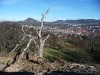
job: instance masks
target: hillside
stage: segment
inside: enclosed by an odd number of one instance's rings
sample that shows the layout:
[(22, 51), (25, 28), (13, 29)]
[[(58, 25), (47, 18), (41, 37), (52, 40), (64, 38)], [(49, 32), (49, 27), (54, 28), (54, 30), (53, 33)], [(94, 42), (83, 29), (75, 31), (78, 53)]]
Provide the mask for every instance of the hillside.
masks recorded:
[(40, 21), (38, 21), (32, 18), (27, 18), (26, 20), (22, 21), (18, 21), (18, 23), (22, 25), (26, 25), (33, 26), (40, 25)]
[[(100, 41), (100, 39), (97, 39), (97, 37), (94, 37), (94, 39), (90, 37), (84, 36), (80, 36), (68, 35), (66, 39), (65, 37), (66, 37), (65, 35), (60, 37), (52, 33), (52, 35), (50, 32), (50, 36), (46, 42), (44, 46), (43, 57), (44, 59), (42, 63), (39, 63), (37, 57), (37, 51), (38, 51), (34, 42), (32, 42), (29, 48), (30, 51), (27, 50), (23, 58), (20, 63), (14, 64), (20, 55), (23, 51), (26, 46), (28, 41), (31, 38), (26, 37), (25, 39), (20, 42), (24, 34), (23, 34), (22, 30), (22, 26), (16, 22), (10, 22), (7, 21), (0, 23), (0, 60), (0, 69), (1, 73), (0, 74), (8, 74), (5, 72), (15, 72), (13, 73), (8, 73), (11, 74), (17, 74), (22, 72), (23, 74), (24, 75), (24, 72), (31, 75), (31, 74), (35, 74), (40, 73), (40, 75), (44, 74), (45, 75), (56, 75), (60, 74), (67, 75), (65, 74), (72, 75), (99, 75), (100, 73), (100, 47), (98, 41)], [(28, 34), (32, 34), (33, 36), (37, 36), (36, 31), (32, 28), (30, 28), (24, 27), (26, 33)], [(18, 43), (19, 45), (14, 52), (11, 52), (16, 46)], [(43, 34), (44, 38), (47, 34), (47, 32), (43, 32), (42, 36)], [(27, 22), (28, 20), (30, 21), (32, 19), (28, 19)], [(31, 53), (32, 51), (33, 53), (33, 54)], [(37, 41), (38, 39), (35, 41)]]

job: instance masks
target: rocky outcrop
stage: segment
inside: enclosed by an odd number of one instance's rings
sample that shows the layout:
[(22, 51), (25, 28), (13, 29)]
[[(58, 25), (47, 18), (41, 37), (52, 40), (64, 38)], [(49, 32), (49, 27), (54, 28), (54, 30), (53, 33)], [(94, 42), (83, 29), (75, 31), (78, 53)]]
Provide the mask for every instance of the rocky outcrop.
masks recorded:
[[(89, 65), (85, 64), (71, 63), (65, 62), (64, 60), (58, 59), (53, 62), (44, 61), (42, 64), (37, 63), (33, 61), (22, 60), (21, 62), (16, 64), (12, 64), (10, 65), (6, 68), (5, 69), (4, 71), (7, 72), (31, 72), (35, 74), (36, 75), (59, 75), (57, 74), (62, 75), (100, 75), (100, 65), (95, 64), (97, 65)], [(4, 67), (4, 65), (3, 61), (0, 61), (0, 65), (1, 69), (0, 70)]]

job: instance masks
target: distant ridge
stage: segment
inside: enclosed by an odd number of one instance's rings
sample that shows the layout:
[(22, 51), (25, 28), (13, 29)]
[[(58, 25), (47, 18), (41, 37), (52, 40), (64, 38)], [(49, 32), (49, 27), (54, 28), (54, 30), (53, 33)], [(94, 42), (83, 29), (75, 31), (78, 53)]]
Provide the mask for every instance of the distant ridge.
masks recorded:
[(34, 26), (35, 25), (40, 24), (40, 21), (36, 20), (32, 18), (27, 18), (26, 20), (22, 21), (18, 21), (19, 24), (24, 25)]
[(100, 20), (90, 19), (79, 19), (77, 20), (58, 20), (54, 22), (56, 23), (100, 23)]
[[(75, 24), (100, 24), (100, 20), (92, 19), (79, 19), (77, 20), (59, 20), (52, 22), (45, 22), (47, 23), (60, 24), (74, 23)], [(40, 25), (40, 21), (36, 20), (32, 18), (27, 18), (26, 20), (22, 21), (18, 21), (19, 24), (23, 25), (27, 25), (31, 26)]]

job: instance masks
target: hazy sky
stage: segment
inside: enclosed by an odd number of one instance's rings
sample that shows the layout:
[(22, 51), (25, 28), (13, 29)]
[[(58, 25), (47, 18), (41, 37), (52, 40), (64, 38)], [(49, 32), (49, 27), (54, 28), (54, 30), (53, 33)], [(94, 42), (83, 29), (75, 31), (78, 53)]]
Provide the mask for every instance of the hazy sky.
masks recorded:
[(14, 21), (25, 20), (25, 19), (30, 17), (31, 18), (35, 18), (33, 19), (39, 20), (41, 19), (41, 15), (43, 11), (44, 13), (50, 6), (51, 8), (50, 10), (46, 17), (47, 19), (45, 20), (51, 21), (51, 19), (56, 20), (60, 19), (58, 20), (74, 19), (100, 19), (100, 0), (0, 0), (0, 20), (10, 20)]

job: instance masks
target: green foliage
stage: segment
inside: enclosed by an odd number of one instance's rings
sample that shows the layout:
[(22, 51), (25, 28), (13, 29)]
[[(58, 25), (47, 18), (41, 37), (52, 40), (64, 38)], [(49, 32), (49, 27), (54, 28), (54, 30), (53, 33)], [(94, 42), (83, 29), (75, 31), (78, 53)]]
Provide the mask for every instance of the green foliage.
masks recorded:
[(57, 36), (53, 34), (52, 33), (46, 42), (49, 46), (49, 47), (53, 48), (57, 48), (58, 42), (59, 40)]
[(60, 58), (67, 61), (71, 61), (73, 59), (68, 55), (63, 52), (65, 51), (59, 50), (58, 50), (50, 48), (44, 48), (44, 50), (43, 54), (45, 59), (50, 61), (55, 60), (55, 59)]
[[(88, 59), (83, 61), (90, 62), (91, 61), (96, 63), (100, 62), (100, 39), (95, 36), (88, 36), (82, 35), (84, 36), (79, 36), (78, 35), (77, 40), (75, 36), (68, 36), (67, 40), (68, 40), (69, 43), (77, 47), (79, 51), (80, 50), (81, 51), (76, 52), (76, 55), (74, 56), (76, 56), (78, 60), (83, 60), (83, 58), (84, 58)], [(68, 48), (67, 47), (67, 49), (68, 49)], [(73, 49), (72, 48), (72, 50), (73, 50)], [(79, 57), (79, 58), (78, 59), (78, 57)], [(75, 57), (75, 59), (76, 59), (76, 58)]]
[(0, 55), (4, 55), (4, 54), (8, 53), (7, 48), (3, 46), (0, 47), (0, 52), (1, 54)]
[[(87, 63), (94, 62), (99, 63), (100, 61), (100, 38), (95, 37), (83, 36), (68, 35), (67, 37), (65, 36), (58, 37), (58, 35), (54, 35), (53, 32), (48, 39), (45, 44), (44, 52), (43, 56), (44, 55), (45, 60), (49, 60), (50, 61), (54, 60), (58, 58), (60, 58), (66, 61), (72, 62), (83, 63)], [(4, 54), (7, 53), (13, 49), (16, 45), (21, 40), (23, 36), (23, 33), (21, 29), (21, 25), (20, 25), (15, 22), (1, 22), (0, 25), (0, 53)], [(17, 50), (23, 50), (26, 46), (29, 40), (29, 39), (27, 36), (20, 44), (20, 45)], [(30, 34), (33, 36), (38, 36), (35, 30), (32, 28), (29, 29), (29, 28), (24, 27), (25, 33)], [(37, 53), (37, 49), (34, 43), (32, 42), (29, 48), (29, 49), (35, 53)], [(45, 38), (49, 32), (43, 32), (43, 38)], [(36, 40), (38, 44), (40, 43)]]
[(74, 61), (78, 63), (90, 63), (92, 59), (91, 57), (86, 51), (82, 50), (77, 50), (76, 52), (75, 50), (74, 57), (75, 60)]
[(91, 58), (89, 54), (87, 52), (79, 50), (68, 50), (66, 49), (58, 50), (50, 48), (45, 48), (44, 51), (44, 57), (45, 59), (50, 61), (53, 60), (57, 59), (58, 58), (62, 59), (68, 62), (72, 62), (83, 63), (90, 63), (91, 62)]
[[(16, 45), (17, 44), (19, 43), (19, 40), (20, 42), (24, 34), (23, 33), (21, 27), (22, 29), (22, 26), (15, 22), (11, 22), (5, 21), (3, 22), (1, 22), (0, 25), (0, 46), (1, 48), (0, 49), (1, 53), (6, 52), (4, 53), (11, 51)], [(23, 40), (20, 44), (20, 46), (16, 49), (18, 50), (22, 50), (26, 47), (27, 41), (28, 43), (29, 38), (26, 37), (25, 40)], [(27, 29), (29, 28), (24, 27), (25, 32), (28, 34), (33, 34), (31, 35), (36, 36), (36, 33), (34, 29), (33, 28)], [(31, 47), (33, 46), (29, 47), (32, 49)]]
[[(3, 47), (7, 49), (6, 50), (9, 52), (14, 46), (18, 43), (22, 36), (21, 33), (22, 35), (21, 26), (15, 22), (3, 22), (1, 23), (0, 24), (0, 44), (1, 48), (3, 45)], [(4, 49), (4, 50), (5, 50), (5, 49)]]

